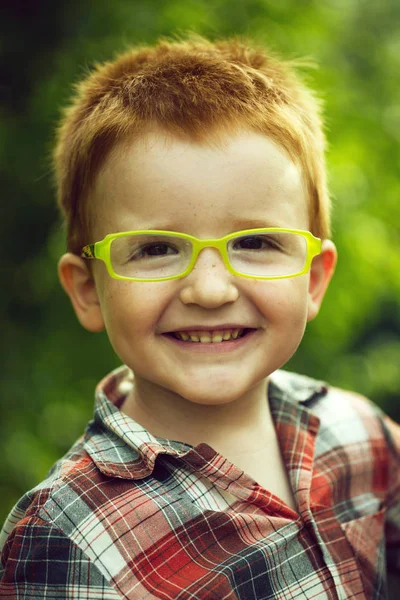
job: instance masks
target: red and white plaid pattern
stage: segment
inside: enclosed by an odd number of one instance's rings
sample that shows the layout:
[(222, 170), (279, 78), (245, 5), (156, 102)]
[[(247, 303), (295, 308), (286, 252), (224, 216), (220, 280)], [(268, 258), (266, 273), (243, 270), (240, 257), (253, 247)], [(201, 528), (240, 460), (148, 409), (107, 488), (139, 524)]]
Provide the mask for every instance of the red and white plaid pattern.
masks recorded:
[(131, 372), (123, 366), (106, 377), (97, 387), (95, 414), (84, 435), (51, 470), (46, 480), (22, 497), (6, 521), (0, 539), (2, 551), (0, 599), (53, 599), (106, 600), (117, 599), (243, 600), (380, 599), (387, 598), (386, 569), (400, 575), (400, 427), (367, 400), (355, 394), (332, 388), (311, 379), (282, 371), (272, 374), (268, 399), (297, 506), (297, 514), (205, 443), (196, 447), (155, 437), (118, 409), (124, 398), (121, 385)]

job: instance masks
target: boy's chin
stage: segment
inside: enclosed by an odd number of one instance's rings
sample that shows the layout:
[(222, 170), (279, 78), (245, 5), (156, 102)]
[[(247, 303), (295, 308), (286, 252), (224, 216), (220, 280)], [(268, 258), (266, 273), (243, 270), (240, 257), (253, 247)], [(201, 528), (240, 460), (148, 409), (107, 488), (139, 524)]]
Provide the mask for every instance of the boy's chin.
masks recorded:
[(239, 400), (251, 391), (247, 386), (239, 387), (235, 381), (235, 385), (225, 383), (220, 385), (214, 384), (210, 381), (207, 385), (189, 387), (183, 386), (178, 390), (173, 390), (177, 393), (185, 400), (192, 404), (206, 406), (226, 406)]

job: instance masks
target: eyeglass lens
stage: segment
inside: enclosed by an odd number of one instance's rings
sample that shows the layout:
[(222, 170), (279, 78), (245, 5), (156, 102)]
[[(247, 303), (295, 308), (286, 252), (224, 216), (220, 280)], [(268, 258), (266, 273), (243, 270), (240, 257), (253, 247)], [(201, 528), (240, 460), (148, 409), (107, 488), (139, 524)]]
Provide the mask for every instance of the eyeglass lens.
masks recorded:
[[(181, 274), (188, 268), (193, 254), (193, 247), (191, 241), (175, 235), (157, 234), (135, 234), (120, 237), (112, 240), (110, 253), (112, 266), (116, 274), (127, 277), (149, 279), (168, 277)], [(278, 276), (293, 275), (299, 273), (303, 270), (307, 255), (307, 241), (301, 234), (282, 232), (272, 232), (238, 236), (229, 240), (227, 247), (229, 260), (233, 269), (242, 274), (258, 276)]]

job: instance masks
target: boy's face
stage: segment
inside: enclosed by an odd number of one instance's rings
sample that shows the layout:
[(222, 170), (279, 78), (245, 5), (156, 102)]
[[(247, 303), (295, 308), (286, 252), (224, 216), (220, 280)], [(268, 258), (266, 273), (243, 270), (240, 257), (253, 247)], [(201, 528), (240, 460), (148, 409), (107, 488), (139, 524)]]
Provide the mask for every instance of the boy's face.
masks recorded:
[[(121, 360), (133, 370), (136, 380), (155, 393), (169, 391), (195, 403), (222, 404), (239, 398), (287, 362), (299, 345), (307, 322), (316, 315), (333, 271), (336, 257), (333, 242), (325, 241), (321, 255), (315, 259), (310, 274), (270, 282), (230, 275), (217, 250), (209, 247), (202, 251), (192, 272), (184, 278), (161, 282), (128, 282), (110, 278), (102, 261), (94, 262), (94, 284), (90, 278), (85, 260), (66, 254), (60, 261), (60, 279), (70, 295), (80, 321), (89, 330), (96, 331), (106, 327), (110, 341)], [(186, 233), (201, 238), (217, 238), (242, 229), (273, 226), (305, 230), (310, 229), (305, 187), (299, 170), (284, 151), (266, 136), (251, 132), (243, 132), (228, 139), (224, 149), (212, 149), (152, 132), (144, 140), (116, 150), (100, 172), (90, 201), (96, 208), (93, 238), (87, 243), (101, 240), (106, 234), (141, 229), (160, 229)], [(212, 351), (197, 343), (178, 344), (165, 334), (172, 331), (209, 330), (224, 324), (237, 324), (238, 328), (255, 328), (256, 332), (228, 352), (222, 344), (212, 346)]]

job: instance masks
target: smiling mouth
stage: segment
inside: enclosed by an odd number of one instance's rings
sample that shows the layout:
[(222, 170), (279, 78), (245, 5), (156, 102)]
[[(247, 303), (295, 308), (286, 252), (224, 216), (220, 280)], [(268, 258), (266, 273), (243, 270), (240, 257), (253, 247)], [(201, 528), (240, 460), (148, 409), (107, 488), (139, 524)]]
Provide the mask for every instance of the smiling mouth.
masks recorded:
[(255, 330), (248, 328), (241, 329), (234, 329), (223, 331), (186, 331), (172, 332), (165, 334), (180, 341), (198, 343), (212, 343), (214, 344), (227, 342), (236, 340), (245, 336), (250, 332)]

